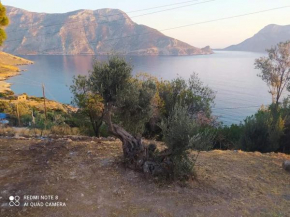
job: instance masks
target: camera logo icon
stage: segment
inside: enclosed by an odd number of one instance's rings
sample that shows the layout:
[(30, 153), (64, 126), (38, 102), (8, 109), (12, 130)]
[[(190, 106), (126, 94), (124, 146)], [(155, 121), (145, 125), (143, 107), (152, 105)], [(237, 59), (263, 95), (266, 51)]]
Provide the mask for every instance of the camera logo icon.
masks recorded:
[(20, 206), (20, 197), (18, 196), (11, 196), (9, 197), (10, 203), (9, 201), (9, 206)]

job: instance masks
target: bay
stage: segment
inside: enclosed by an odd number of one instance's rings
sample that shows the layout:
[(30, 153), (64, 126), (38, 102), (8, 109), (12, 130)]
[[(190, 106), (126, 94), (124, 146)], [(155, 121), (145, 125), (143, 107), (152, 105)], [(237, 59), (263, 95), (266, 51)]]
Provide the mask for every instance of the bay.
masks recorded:
[[(272, 101), (266, 85), (257, 75), (259, 71), (254, 68), (255, 59), (267, 54), (261, 53), (222, 51), (215, 51), (214, 55), (188, 56), (143, 56), (125, 57), (134, 67), (134, 74), (141, 72), (145, 72), (166, 80), (171, 80), (179, 76), (188, 79), (193, 72), (198, 73), (199, 77), (202, 81), (216, 92), (215, 104), (213, 108), (213, 112), (224, 124), (228, 125), (233, 123), (237, 124), (248, 116), (253, 114), (258, 110), (261, 105), (267, 105)], [(11, 89), (17, 94), (26, 93), (29, 95), (42, 96), (41, 84), (45, 84), (47, 98), (69, 104), (72, 96), (70, 92), (69, 87), (72, 83), (73, 76), (82, 75), (87, 75), (89, 70), (91, 70), (94, 59), (106, 60), (108, 58), (104, 56), (92, 57), (94, 56), (39, 56), (22, 56), (35, 62), (31, 65), (20, 67), (25, 70), (21, 75), (11, 78), (7, 81), (12, 84)]]

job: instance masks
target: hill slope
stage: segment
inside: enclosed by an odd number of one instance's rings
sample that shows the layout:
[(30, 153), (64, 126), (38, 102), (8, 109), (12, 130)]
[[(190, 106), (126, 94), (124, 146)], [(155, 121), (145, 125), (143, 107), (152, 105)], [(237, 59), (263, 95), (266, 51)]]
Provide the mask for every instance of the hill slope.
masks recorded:
[(252, 37), (246, 40), (239, 44), (230, 46), (223, 50), (240, 51), (263, 52), (267, 49), (272, 48), (270, 47), (274, 46), (280, 42), (284, 42), (288, 40), (290, 40), (290, 25), (283, 26), (272, 24), (267, 26), (260, 31)]
[[(28, 140), (12, 140), (0, 138), (1, 160), (0, 169), (1, 173), (0, 186), (3, 186), (1, 194), (1, 214), (8, 217), (21, 216), (39, 216), (48, 217), (52, 216), (73, 217), (81, 216), (85, 217), (102, 216), (167, 216), (197, 216), (206, 217), (211, 216), (220, 217), (247, 216), (251, 217), (256, 216), (289, 216), (290, 210), (290, 174), (281, 168), (281, 163), (290, 155), (272, 153), (267, 154), (226, 151), (218, 151), (202, 152), (197, 162), (196, 169), (197, 178), (184, 187), (177, 184), (168, 183), (161, 186), (144, 178), (143, 174), (124, 168), (122, 161), (122, 146), (120, 141), (106, 141), (92, 138), (85, 141), (74, 141), (63, 139), (54, 140), (50, 142), (32, 139)], [(10, 195), (38, 195), (58, 195), (58, 202), (66, 202), (66, 207), (49, 208), (45, 207), (25, 207), (11, 208), (8, 204)], [(21, 204), (26, 201), (22, 199)], [(27, 201), (35, 203), (38, 201)]]
[(33, 64), (33, 62), (19, 57), (14, 56), (10, 54), (2, 52), (0, 52), (0, 93), (10, 89), (9, 88), (10, 85), (7, 83), (3, 81), (8, 78), (19, 74), (20, 70), (20, 69), (16, 66), (23, 65)]
[(103, 55), (113, 51), (128, 55), (184, 55), (207, 54), (213, 53), (210, 48), (200, 49), (175, 39), (168, 37), (156, 30), (146, 26), (136, 24), (122, 11), (115, 9), (85, 10), (79, 10), (62, 14), (57, 14), (35, 13), (12, 7), (7, 6), (7, 14), (10, 20), (10, 24), (7, 28), (8, 39), (4, 46), (4, 51), (15, 54), (27, 55), (50, 54), (57, 54), (66, 55), (85, 54), (92, 55), (96, 54)]
[(8, 65), (17, 66), (24, 65), (33, 64), (33, 62), (29, 60), (19, 57), (3, 52), (0, 52), (0, 64), (3, 65)]

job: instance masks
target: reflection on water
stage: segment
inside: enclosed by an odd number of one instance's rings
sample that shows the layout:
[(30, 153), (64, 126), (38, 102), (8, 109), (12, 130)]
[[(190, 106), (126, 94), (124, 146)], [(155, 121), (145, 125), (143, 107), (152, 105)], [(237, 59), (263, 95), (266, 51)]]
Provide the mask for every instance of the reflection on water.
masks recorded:
[[(260, 53), (238, 52), (228, 52), (218, 51), (213, 55), (177, 57), (168, 56), (156, 57), (126, 57), (134, 67), (134, 74), (141, 72), (146, 72), (164, 79), (170, 80), (179, 76), (188, 78), (192, 72), (198, 73), (202, 81), (217, 92), (215, 103), (214, 114), (218, 115), (225, 124), (238, 123), (247, 116), (255, 113), (260, 105), (270, 103), (271, 99), (266, 85), (256, 76), (258, 71), (254, 69), (254, 60), (259, 57), (265, 55)], [(16, 93), (26, 93), (31, 95), (42, 96), (40, 84), (44, 83), (47, 90), (47, 97), (65, 103), (71, 103), (71, 95), (68, 87), (72, 84), (72, 77), (78, 75), (87, 75), (92, 66), (93, 60), (97, 57), (87, 56), (23, 56), (35, 62), (34, 65), (25, 66), (21, 67), (26, 70), (21, 76), (14, 77), (8, 80), (13, 84), (11, 89)], [(102, 56), (96, 58), (100, 60), (106, 60), (107, 57)]]

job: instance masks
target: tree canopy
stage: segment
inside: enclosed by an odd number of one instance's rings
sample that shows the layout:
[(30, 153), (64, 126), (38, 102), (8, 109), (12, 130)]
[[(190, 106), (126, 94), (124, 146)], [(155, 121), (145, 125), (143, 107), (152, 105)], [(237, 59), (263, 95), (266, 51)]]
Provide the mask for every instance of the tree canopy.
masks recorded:
[(92, 125), (93, 130), (96, 137), (100, 137), (100, 128), (102, 124), (103, 120), (102, 121), (104, 109), (103, 99), (100, 94), (91, 92), (91, 88), (88, 77), (79, 75), (78, 77), (74, 78), (73, 83), (70, 88), (72, 93), (73, 93), (73, 99), (72, 103), (77, 106), (80, 110), (81, 113), (89, 118), (89, 120)]
[[(202, 111), (204, 116), (211, 120), (211, 108), (214, 98), (214, 92), (203, 84), (198, 78), (196, 74), (193, 74), (188, 81), (178, 78), (172, 81), (159, 81), (158, 79), (143, 73), (136, 76), (132, 75), (132, 66), (123, 57), (115, 56), (109, 56), (108, 61), (95, 61), (92, 69), (87, 77), (80, 76), (74, 80), (74, 84), (71, 88), (74, 95), (74, 101), (83, 112), (91, 118), (94, 113), (96, 118), (100, 118), (106, 125), (109, 132), (122, 141), (122, 145), (125, 163), (128, 167), (143, 171), (146, 174), (156, 175), (161, 173), (167, 176), (171, 176), (172, 172), (177, 175), (174, 177), (186, 178), (190, 173), (195, 161), (187, 157), (189, 149), (202, 150), (206, 149), (212, 143), (213, 137), (213, 132), (207, 130), (206, 125), (197, 118)], [(144, 133), (145, 124), (149, 122), (153, 117), (156, 117), (162, 131), (167, 148), (164, 152), (160, 153), (156, 150), (156, 145), (152, 144), (148, 146), (143, 143), (141, 137)], [(181, 173), (176, 172), (186, 167)]]
[(8, 25), (9, 24), (9, 20), (6, 14), (6, 9), (2, 4), (0, 1), (0, 46), (2, 45), (5, 40), (6, 40), (7, 36), (4, 29), (2, 28)]
[(290, 41), (286, 42), (281, 42), (276, 46), (268, 50), (268, 57), (262, 57), (256, 60), (256, 68), (262, 70), (258, 75), (268, 86), (270, 90), (268, 91), (271, 93), (273, 102), (277, 106), (284, 90), (287, 88), (290, 88), (290, 50)]

